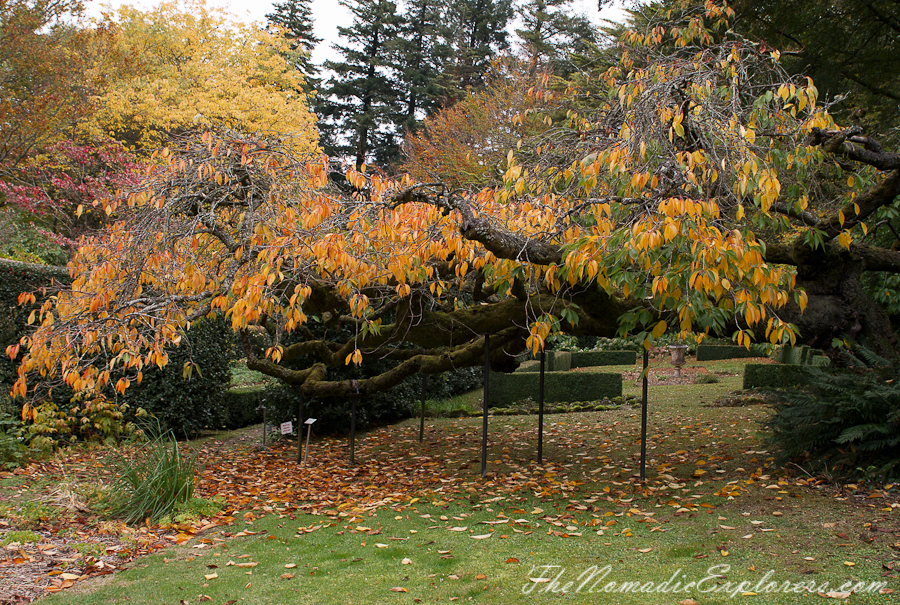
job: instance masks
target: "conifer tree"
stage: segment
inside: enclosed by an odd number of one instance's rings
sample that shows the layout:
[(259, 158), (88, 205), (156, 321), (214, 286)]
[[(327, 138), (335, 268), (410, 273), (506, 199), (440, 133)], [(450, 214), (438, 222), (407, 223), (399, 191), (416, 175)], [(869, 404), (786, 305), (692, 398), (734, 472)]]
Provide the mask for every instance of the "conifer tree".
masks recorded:
[(422, 119), (440, 109), (442, 102), (448, 95), (448, 89), (452, 85), (442, 72), (443, 65), (449, 56), (448, 38), (451, 33), (443, 22), (444, 16), (443, 5), (433, 0), (411, 0), (406, 3), (406, 10), (403, 16), (402, 34), (396, 41), (398, 75), (402, 83), (403, 95), (398, 127), (402, 133), (414, 132)]
[(460, 91), (484, 85), (491, 59), (497, 52), (509, 48), (506, 28), (513, 15), (512, 0), (455, 0), (447, 6), (445, 23), (453, 34), (450, 40), (450, 58), (446, 66), (446, 72)]
[(312, 0), (284, 0), (283, 2), (273, 4), (274, 12), (267, 14), (266, 18), (271, 25), (276, 25), (285, 29), (285, 37), (291, 41), (291, 50), (294, 54), (291, 59), (296, 68), (303, 73), (307, 82), (307, 88), (312, 88), (319, 69), (311, 62), (311, 53), (321, 39), (315, 36), (313, 32), (313, 20), (310, 4)]
[(582, 53), (590, 47), (596, 36), (594, 29), (589, 20), (583, 15), (575, 14), (572, 5), (572, 0), (528, 0), (520, 9), (519, 13), (523, 26), (515, 31), (522, 43), (523, 51), (527, 60), (534, 66), (540, 68), (548, 67), (552, 70), (563, 75), (567, 72), (564, 63), (569, 56)]
[(397, 12), (397, 6), (392, 0), (339, 0), (354, 15), (351, 27), (338, 27), (339, 36), (347, 42), (343, 45), (335, 44), (334, 48), (342, 55), (343, 61), (325, 61), (324, 68), (334, 73), (323, 88), (317, 108), (320, 119), (320, 130), (326, 153), (332, 156), (352, 157), (357, 168), (374, 159), (380, 166), (387, 167), (399, 158), (400, 150), (399, 136), (395, 126), (398, 121), (401, 94), (394, 63), (394, 42), (400, 33), (401, 19)]

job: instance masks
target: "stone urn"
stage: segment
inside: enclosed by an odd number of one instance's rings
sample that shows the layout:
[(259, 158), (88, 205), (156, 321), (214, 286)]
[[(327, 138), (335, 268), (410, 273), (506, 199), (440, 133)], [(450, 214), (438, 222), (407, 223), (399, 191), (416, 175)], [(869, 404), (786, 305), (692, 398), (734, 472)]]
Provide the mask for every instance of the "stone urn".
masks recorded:
[(677, 378), (681, 378), (681, 368), (686, 362), (685, 356), (688, 346), (686, 345), (670, 345), (667, 347), (671, 356), (671, 363), (675, 368), (674, 376)]

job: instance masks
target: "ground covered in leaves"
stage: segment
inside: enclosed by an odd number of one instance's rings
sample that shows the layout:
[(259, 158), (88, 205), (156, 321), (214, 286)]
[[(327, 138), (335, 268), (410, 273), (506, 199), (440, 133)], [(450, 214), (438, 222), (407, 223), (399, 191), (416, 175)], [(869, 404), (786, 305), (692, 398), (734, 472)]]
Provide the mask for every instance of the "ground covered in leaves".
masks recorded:
[[(639, 408), (546, 416), (542, 463), (536, 462), (537, 420), (534, 416), (492, 418), (489, 427), (488, 474), (481, 478), (481, 419), (473, 418), (428, 421), (423, 442), (419, 442), (417, 420), (377, 429), (358, 436), (353, 464), (345, 436), (313, 439), (307, 465), (297, 465), (297, 440), (279, 440), (264, 449), (259, 428), (237, 434), (224, 434), (195, 444), (201, 471), (196, 495), (225, 501), (219, 514), (161, 526), (130, 528), (83, 508), (84, 488), (109, 480), (100, 450), (66, 451), (49, 460), (0, 476), (0, 505), (6, 513), (0, 524), (0, 603), (29, 602), (44, 594), (82, 585), (88, 590), (95, 578), (133, 566), (136, 558), (178, 544), (193, 545), (198, 551), (254, 534), (253, 523), (267, 516), (288, 520), (312, 513), (318, 521), (297, 526), (297, 537), (327, 528), (361, 534), (380, 544), (380, 530), (365, 520), (379, 511), (420, 514), (426, 529), (465, 533), (475, 539), (533, 534), (563, 541), (628, 539), (644, 530), (650, 540), (681, 524), (711, 523), (710, 544), (691, 550), (691, 558), (724, 557), (740, 552), (777, 559), (780, 566), (802, 575), (822, 572), (824, 559), (811, 553), (855, 553), (845, 566), (866, 566), (892, 582), (900, 565), (900, 486), (869, 483), (840, 485), (812, 469), (780, 468), (761, 438), (759, 423), (767, 408), (733, 394), (741, 378), (733, 363), (686, 371), (686, 376), (711, 372), (722, 380), (714, 384), (669, 383), (663, 379), (651, 390), (646, 482), (639, 481)], [(494, 510), (504, 511), (476, 526), (464, 521), (471, 511)], [(655, 550), (643, 543), (632, 548), (637, 554)], [(440, 514), (441, 509), (462, 511), (451, 518)]]

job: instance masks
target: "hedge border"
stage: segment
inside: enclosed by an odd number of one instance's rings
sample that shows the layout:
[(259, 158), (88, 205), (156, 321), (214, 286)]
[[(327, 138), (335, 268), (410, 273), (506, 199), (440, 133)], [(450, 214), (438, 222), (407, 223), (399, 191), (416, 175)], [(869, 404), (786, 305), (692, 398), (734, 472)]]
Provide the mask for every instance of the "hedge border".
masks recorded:
[(807, 366), (794, 364), (747, 364), (744, 369), (743, 384), (743, 389), (760, 388), (782, 388), (805, 385), (810, 382), (810, 376)]
[[(583, 401), (594, 401), (602, 399), (610, 399), (622, 396), (622, 375), (617, 373), (592, 373), (544, 372), (545, 383), (544, 402), (549, 403)], [(536, 372), (530, 372), (507, 374), (492, 371), (489, 381), (489, 407), (504, 406), (529, 398), (537, 401), (540, 375)]]
[(732, 359), (762, 357), (765, 355), (751, 348), (749, 350), (745, 347), (734, 345), (698, 345), (696, 353), (696, 359), (698, 362), (703, 361), (714, 361)]

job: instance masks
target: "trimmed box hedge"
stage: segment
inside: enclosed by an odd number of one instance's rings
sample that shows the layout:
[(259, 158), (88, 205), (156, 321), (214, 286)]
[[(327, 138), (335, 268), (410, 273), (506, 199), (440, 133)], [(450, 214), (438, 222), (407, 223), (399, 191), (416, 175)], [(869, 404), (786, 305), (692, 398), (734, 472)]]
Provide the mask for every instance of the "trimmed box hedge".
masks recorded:
[(222, 394), (223, 410), (222, 426), (229, 429), (241, 428), (262, 422), (263, 417), (262, 412), (258, 409), (265, 395), (266, 389), (263, 385), (244, 388), (235, 388), (227, 390)]
[(775, 361), (786, 364), (797, 365), (807, 365), (826, 366), (830, 365), (830, 360), (821, 349), (813, 349), (805, 345), (797, 347), (785, 346), (779, 349), (775, 357)]
[(760, 388), (783, 388), (808, 384), (810, 380), (809, 372), (804, 365), (790, 364), (747, 364), (744, 369), (743, 384), (743, 389)]
[[(604, 399), (610, 399), (622, 396), (622, 375), (617, 373), (587, 373), (545, 372), (545, 384), (544, 401), (548, 403), (586, 401), (594, 401)], [(492, 371), (489, 380), (489, 407), (504, 406), (529, 398), (538, 401), (540, 372), (531, 372), (507, 374)]]
[(595, 351), (571, 352), (571, 368), (603, 366), (614, 365), (634, 365), (637, 361), (637, 354), (635, 351), (621, 350), (616, 351)]
[[(572, 368), (572, 353), (564, 351), (547, 351), (545, 359), (545, 372), (566, 372)], [(539, 373), (540, 369), (540, 360), (533, 358), (527, 358), (517, 369), (516, 372), (523, 373), (527, 373), (534, 372)]]
[(697, 347), (696, 358), (697, 361), (712, 361), (730, 359), (761, 357), (766, 356), (751, 346), (749, 350), (745, 347), (734, 345), (700, 345)]

